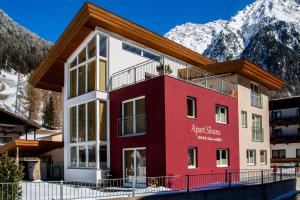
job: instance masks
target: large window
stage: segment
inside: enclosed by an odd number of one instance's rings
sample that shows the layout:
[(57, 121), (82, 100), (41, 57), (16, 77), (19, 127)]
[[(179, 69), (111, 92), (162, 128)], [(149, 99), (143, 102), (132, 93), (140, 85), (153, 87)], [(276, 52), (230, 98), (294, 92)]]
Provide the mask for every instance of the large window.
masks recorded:
[(145, 104), (145, 98), (143, 97), (133, 99), (122, 102), (122, 117), (119, 121), (119, 135), (121, 136), (132, 135), (141, 134), (145, 134), (146, 132), (146, 125)]
[(272, 158), (286, 158), (286, 150), (284, 149), (281, 149), (277, 150), (272, 150)]
[(249, 165), (255, 165), (256, 163), (256, 151), (254, 150), (247, 150), (246, 153), (246, 164)]
[[(86, 103), (76, 106), (70, 108), (69, 111), (70, 135), (69, 139), (70, 149), (69, 167), (92, 168), (96, 168), (96, 156), (102, 153), (96, 153), (96, 137), (99, 133), (99, 138), (101, 142), (102, 148), (106, 148), (106, 102), (102, 101), (91, 101)], [(106, 162), (106, 154), (105, 157), (102, 155), (99, 160), (103, 167)], [(99, 125), (99, 131), (97, 134), (97, 125)], [(98, 119), (97, 116), (97, 105), (99, 109), (98, 112)], [(99, 124), (96, 123), (97, 119), (99, 120)]]
[(245, 111), (241, 111), (241, 125), (243, 128), (247, 128), (247, 112)]
[(216, 122), (218, 123), (227, 124), (228, 122), (228, 108), (224, 106), (218, 105), (216, 105)]
[(194, 168), (198, 167), (197, 166), (197, 148), (195, 147), (189, 147), (188, 150), (188, 167), (189, 169)]
[(227, 167), (229, 164), (229, 150), (227, 149), (217, 149), (216, 152), (216, 161), (217, 167)]
[[(107, 37), (101, 35), (93, 37), (90, 42), (83, 48), (69, 64), (69, 99), (95, 90), (106, 91), (107, 79)], [(99, 52), (96, 56), (96, 45), (98, 36), (98, 40)], [(97, 72), (98, 70), (99, 76), (97, 77)], [(98, 80), (98, 89), (97, 86), (97, 78)]]
[(187, 97), (187, 116), (191, 118), (196, 118), (196, 99), (192, 97)]
[(262, 117), (260, 115), (252, 114), (252, 140), (255, 141), (262, 142), (263, 140), (263, 136), (262, 121)]
[(263, 165), (267, 164), (267, 150), (260, 150), (260, 164), (265, 164)]

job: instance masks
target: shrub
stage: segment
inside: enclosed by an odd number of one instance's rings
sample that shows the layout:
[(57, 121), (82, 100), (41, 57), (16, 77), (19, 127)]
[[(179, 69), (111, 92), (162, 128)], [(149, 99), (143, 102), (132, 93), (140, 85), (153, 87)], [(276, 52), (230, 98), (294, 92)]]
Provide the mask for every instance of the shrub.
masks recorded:
[(9, 157), (7, 152), (6, 152), (1, 155), (0, 160), (0, 184), (1, 182), (0, 189), (0, 200), (5, 199), (14, 200), (21, 199), (22, 191), (22, 189), (19, 182), (22, 180), (24, 175), (23, 170), (23, 166), (17, 166), (14, 160)]

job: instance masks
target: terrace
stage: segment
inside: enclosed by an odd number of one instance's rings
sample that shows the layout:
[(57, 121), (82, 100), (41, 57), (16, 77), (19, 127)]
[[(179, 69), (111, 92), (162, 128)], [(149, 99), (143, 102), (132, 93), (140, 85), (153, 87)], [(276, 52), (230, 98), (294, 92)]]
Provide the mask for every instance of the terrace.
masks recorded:
[(144, 62), (120, 71), (113, 74), (110, 81), (110, 90), (115, 90), (124, 87), (153, 78), (158, 76), (165, 75), (173, 77), (177, 79), (182, 80), (195, 85), (215, 91), (228, 96), (237, 97), (237, 85), (230, 81), (222, 78), (222, 76), (217, 76), (209, 73), (197, 67), (188, 64), (183, 62), (179, 62), (166, 57), (161, 57), (160, 60), (149, 60)]

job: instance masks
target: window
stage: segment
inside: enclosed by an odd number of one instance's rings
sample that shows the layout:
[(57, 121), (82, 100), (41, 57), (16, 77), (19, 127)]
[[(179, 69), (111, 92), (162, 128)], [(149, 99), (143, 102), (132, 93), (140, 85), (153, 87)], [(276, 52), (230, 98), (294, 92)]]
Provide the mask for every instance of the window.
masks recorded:
[(263, 95), (259, 94), (259, 88), (257, 84), (252, 83), (251, 86), (251, 106), (257, 107), (259, 108), (263, 108), (263, 105), (262, 96)]
[(11, 141), (12, 141), (12, 137), (8, 136), (1, 136), (0, 139), (0, 144), (5, 144)]
[(282, 128), (275, 128), (277, 129), (273, 129), (272, 134), (272, 136), (282, 136)]
[(262, 117), (259, 115), (253, 114), (252, 117), (252, 140), (255, 141), (262, 142), (263, 140), (263, 136), (262, 121)]
[(216, 108), (216, 122), (218, 123), (227, 124), (228, 122), (227, 118), (228, 114), (228, 110), (227, 107), (219, 105), (217, 105)]
[(158, 61), (159, 63), (160, 59), (160, 56), (154, 54), (147, 51), (145, 51), (139, 48), (129, 44), (123, 42), (122, 45), (122, 49), (138, 55), (141, 56), (142, 56), (151, 60)]
[(187, 97), (187, 116), (192, 118), (196, 118), (196, 99), (191, 97)]
[(125, 43), (122, 43), (122, 49), (126, 50), (130, 52), (138, 55), (142, 55), (142, 50), (140, 49)]
[(275, 119), (280, 119), (281, 117), (281, 113), (282, 115), (281, 111), (272, 111), (271, 115), (272, 113), (272, 118)]
[(300, 149), (296, 149), (296, 158), (300, 158)]
[(247, 112), (245, 111), (241, 111), (241, 125), (243, 128), (247, 128)]
[(216, 152), (217, 167), (227, 167), (229, 164), (229, 150), (227, 149), (217, 149)]
[(138, 98), (122, 102), (122, 117), (119, 121), (119, 135), (122, 136), (128, 135), (143, 134), (146, 132), (146, 126), (145, 105), (145, 99), (144, 97), (140, 97)]
[(259, 89), (257, 84), (253, 83), (251, 83), (251, 92), (254, 92), (258, 94), (259, 93)]
[(267, 164), (267, 151), (265, 150), (261, 150), (260, 153), (260, 164)]
[[(91, 39), (87, 44), (73, 60), (69, 64), (69, 98), (72, 98), (77, 96), (82, 95), (95, 90), (106, 91), (107, 87), (107, 61), (108, 63), (107, 53), (108, 49), (107, 44), (108, 39), (105, 36), (99, 35)], [(98, 78), (98, 85), (96, 81), (97, 76), (97, 71), (99, 71)], [(97, 46), (99, 49), (99, 55), (96, 55)], [(99, 39), (98, 45), (96, 45), (96, 39)]]
[(282, 149), (278, 150), (272, 150), (272, 158), (286, 158), (286, 153), (285, 149)]
[[(96, 151), (96, 137), (99, 133), (99, 138), (102, 146), (106, 147), (105, 140), (106, 142), (106, 127), (107, 129), (106, 120), (106, 102), (100, 101), (92, 101), (76, 106), (69, 108), (69, 143), (70, 147), (69, 162), (68, 167), (92, 168), (96, 168), (96, 156), (100, 156)], [(96, 123), (99, 119), (99, 130), (100, 131), (96, 132)], [(101, 158), (99, 161), (105, 164), (106, 156)], [(97, 107), (99, 108), (97, 113)]]
[(195, 147), (189, 147), (188, 150), (188, 167), (189, 169), (194, 168), (198, 167), (197, 166), (197, 148)]
[(247, 150), (246, 153), (246, 164), (249, 165), (255, 165), (256, 163), (256, 151), (254, 150)]
[(151, 53), (144, 51), (143, 52), (143, 56), (146, 58), (160, 62), (158, 61), (160, 61), (160, 57)]

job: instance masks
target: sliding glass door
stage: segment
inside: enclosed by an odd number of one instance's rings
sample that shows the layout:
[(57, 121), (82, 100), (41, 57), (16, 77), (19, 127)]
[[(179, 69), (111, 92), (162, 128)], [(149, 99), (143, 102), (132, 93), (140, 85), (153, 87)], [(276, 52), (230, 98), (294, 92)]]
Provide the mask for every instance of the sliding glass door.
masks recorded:
[(125, 183), (131, 185), (135, 179), (136, 183), (135, 186), (144, 186), (146, 182), (146, 149), (144, 148), (134, 148), (130, 149), (124, 149), (123, 152), (123, 175), (125, 179), (126, 177)]

